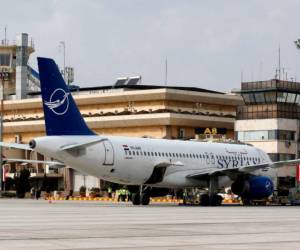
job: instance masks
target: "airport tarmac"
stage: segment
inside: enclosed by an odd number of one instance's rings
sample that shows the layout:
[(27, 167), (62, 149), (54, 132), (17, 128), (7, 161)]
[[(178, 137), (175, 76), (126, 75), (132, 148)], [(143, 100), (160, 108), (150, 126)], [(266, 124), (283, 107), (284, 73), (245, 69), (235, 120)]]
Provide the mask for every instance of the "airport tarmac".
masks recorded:
[(111, 203), (95, 201), (54, 201), (50, 203), (44, 200), (36, 201), (32, 200), (0, 199), (0, 249), (6, 250), (23, 249), (41, 249), (45, 250), (52, 249), (87, 249), (91, 250), (100, 249), (231, 249), (300, 249), (300, 207), (251, 207), (233, 206), (211, 207), (185, 207), (172, 204), (153, 204), (149, 206), (133, 206), (128, 203)]

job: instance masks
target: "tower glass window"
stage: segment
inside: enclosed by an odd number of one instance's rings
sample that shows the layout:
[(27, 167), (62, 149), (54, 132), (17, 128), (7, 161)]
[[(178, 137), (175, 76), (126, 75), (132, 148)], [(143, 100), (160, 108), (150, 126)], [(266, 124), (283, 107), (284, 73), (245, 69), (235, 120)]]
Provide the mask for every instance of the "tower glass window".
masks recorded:
[(0, 54), (0, 66), (10, 66), (10, 54)]
[(245, 104), (238, 107), (237, 110), (237, 120), (260, 119), (280, 118), (295, 119), (300, 119), (300, 84), (295, 82), (283, 81), (276, 79), (272, 79), (274, 80), (259, 82), (250, 82), (242, 83), (242, 88), (240, 92), (244, 100)]
[(276, 92), (272, 92), (274, 91), (270, 92), (266, 92), (265, 95), (265, 99), (267, 103), (275, 103), (276, 101)]

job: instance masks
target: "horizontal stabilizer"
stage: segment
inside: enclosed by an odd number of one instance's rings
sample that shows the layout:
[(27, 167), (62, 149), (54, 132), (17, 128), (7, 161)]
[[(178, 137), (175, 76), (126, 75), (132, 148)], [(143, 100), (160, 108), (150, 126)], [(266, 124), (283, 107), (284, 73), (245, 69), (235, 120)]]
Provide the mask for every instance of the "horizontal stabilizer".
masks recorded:
[(35, 160), (19, 159), (8, 158), (4, 158), (5, 161), (10, 162), (16, 162), (31, 163), (35, 163), (46, 164), (50, 166), (58, 165), (60, 166), (64, 166), (65, 164), (61, 162), (55, 161), (49, 161)]
[(28, 144), (11, 143), (10, 143), (0, 142), (0, 147), (10, 148), (19, 149), (28, 150), (32, 150), (29, 146)]

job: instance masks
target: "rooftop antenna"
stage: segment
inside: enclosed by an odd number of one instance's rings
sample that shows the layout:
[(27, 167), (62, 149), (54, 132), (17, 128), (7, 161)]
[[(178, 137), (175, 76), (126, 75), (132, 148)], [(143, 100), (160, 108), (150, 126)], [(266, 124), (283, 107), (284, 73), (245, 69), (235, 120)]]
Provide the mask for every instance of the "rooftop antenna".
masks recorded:
[[(63, 77), (66, 82), (66, 67), (65, 63), (66, 59), (66, 46), (65, 41), (60, 41), (59, 45), (62, 47), (63, 51)], [(68, 85), (70, 84), (68, 83), (67, 83)]]
[(259, 77), (261, 81), (262, 79), (262, 75), (263, 67), (263, 63), (264, 62), (260, 61), (259, 68)]
[[(297, 49), (300, 49), (300, 39), (299, 38), (295, 41), (294, 42), (295, 44)], [(296, 77), (297, 77), (295, 74), (295, 83), (296, 81)]]
[(278, 73), (279, 76), (279, 81), (281, 78), (281, 56), (280, 45), (279, 43), (278, 57), (278, 64), (279, 72), (278, 70), (279, 74)]
[(7, 25), (5, 25), (5, 32), (4, 45), (7, 45)]
[(275, 79), (278, 79), (278, 75), (277, 74), (278, 70), (279, 69), (275, 68)]
[(241, 84), (243, 81), (243, 70), (241, 70)]
[(166, 56), (165, 63), (165, 86), (167, 86), (168, 74), (168, 61)]

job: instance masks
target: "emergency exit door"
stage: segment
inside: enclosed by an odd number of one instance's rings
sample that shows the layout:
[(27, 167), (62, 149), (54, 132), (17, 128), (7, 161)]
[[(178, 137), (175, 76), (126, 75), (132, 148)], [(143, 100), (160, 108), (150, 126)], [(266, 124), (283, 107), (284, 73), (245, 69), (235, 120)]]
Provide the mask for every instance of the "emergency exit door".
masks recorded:
[(112, 143), (108, 140), (107, 140), (103, 141), (103, 142), (105, 154), (105, 157), (103, 165), (113, 165), (114, 163), (114, 152)]

